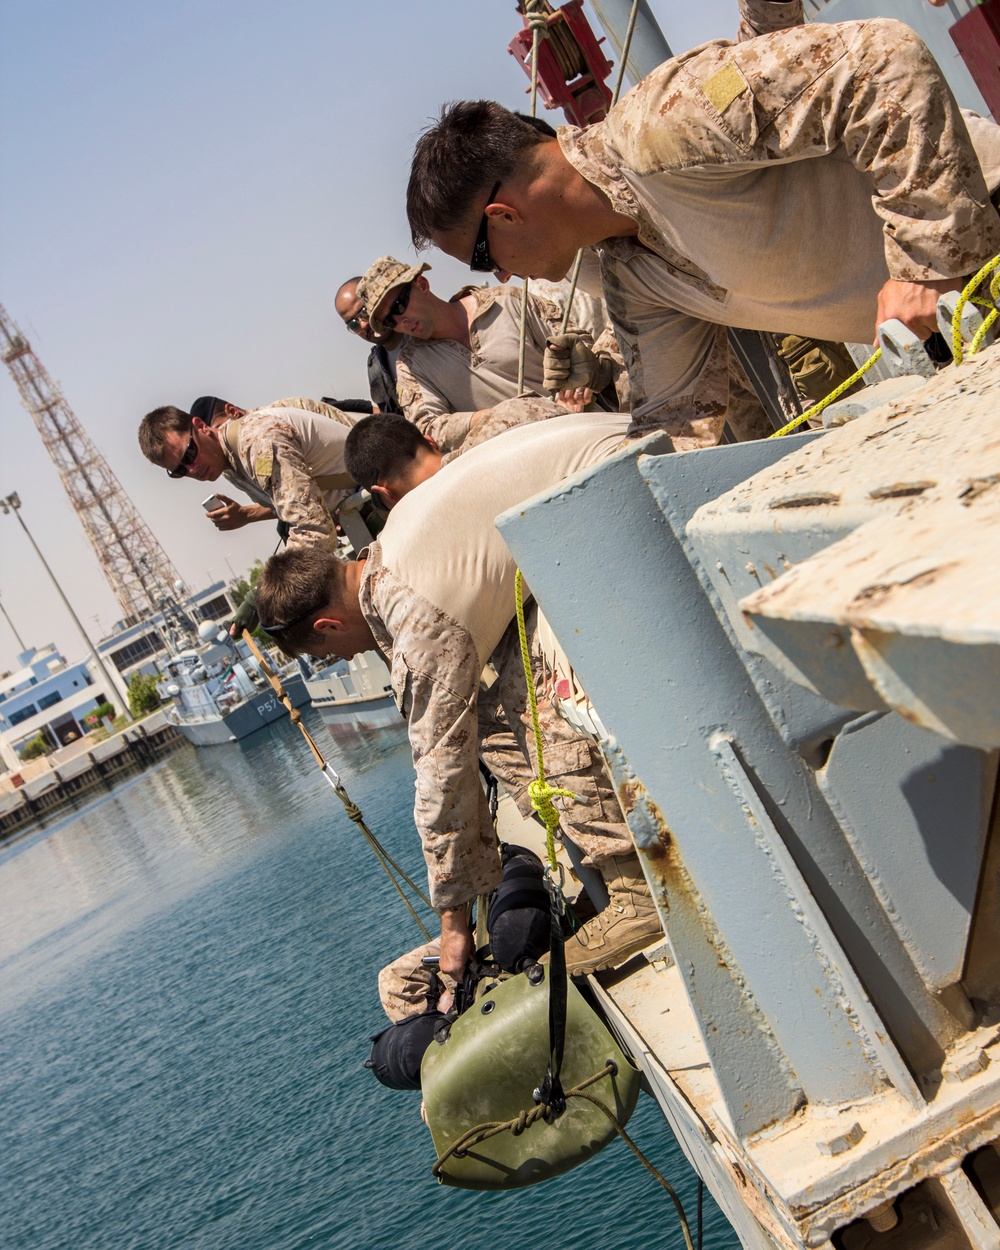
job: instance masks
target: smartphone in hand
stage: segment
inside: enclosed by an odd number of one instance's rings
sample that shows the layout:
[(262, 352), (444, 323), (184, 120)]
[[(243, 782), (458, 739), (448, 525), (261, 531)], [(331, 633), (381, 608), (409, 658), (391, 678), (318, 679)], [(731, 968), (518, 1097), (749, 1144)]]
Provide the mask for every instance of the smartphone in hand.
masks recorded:
[(208, 513), (222, 508), (226, 506), (222, 500), (217, 495), (213, 494), (202, 502), (202, 506)]

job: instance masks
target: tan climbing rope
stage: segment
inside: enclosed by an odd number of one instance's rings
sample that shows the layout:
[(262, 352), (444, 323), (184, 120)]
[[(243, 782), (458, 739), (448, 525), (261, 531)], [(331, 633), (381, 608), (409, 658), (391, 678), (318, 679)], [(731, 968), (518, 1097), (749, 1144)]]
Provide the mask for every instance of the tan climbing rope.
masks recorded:
[(393, 858), (366, 824), (361, 810), (350, 798), (338, 774), (325, 758), (302, 719), (301, 712), (293, 706), (279, 678), (248, 630), (243, 630), (242, 638), (254, 656), (260, 669), (278, 697), (288, 711), (291, 722), (298, 727), (324, 776), (342, 803), (347, 815), (360, 830), (426, 940), (430, 941), (430, 934), (407, 897), (394, 874), (398, 875), (427, 907), (431, 907), (430, 901), (420, 889)]
[[(612, 95), (611, 108), (618, 102), (623, 83), (632, 40), (636, 25), (640, 0), (633, 0), (625, 36), (623, 42), (618, 73)], [(584, 249), (580, 248), (577, 253), (571, 275), (570, 289), (561, 323), (560, 334), (567, 332), (582, 265)]]

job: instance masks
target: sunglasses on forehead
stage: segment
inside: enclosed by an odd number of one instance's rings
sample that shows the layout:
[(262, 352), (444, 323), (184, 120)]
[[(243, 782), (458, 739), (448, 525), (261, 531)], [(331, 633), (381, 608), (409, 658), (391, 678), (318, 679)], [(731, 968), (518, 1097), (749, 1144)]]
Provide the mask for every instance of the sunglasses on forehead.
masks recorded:
[(258, 624), (258, 628), (269, 636), (274, 636), (292, 628), (306, 620), (311, 616), (320, 611), (326, 604), (325, 598), (321, 603), (317, 604), (304, 613), (290, 621), (272, 625)]
[(189, 468), (198, 457), (198, 447), (192, 430), (187, 447), (179, 462), (174, 468), (166, 470), (168, 477), (175, 479), (180, 479), (187, 475)]

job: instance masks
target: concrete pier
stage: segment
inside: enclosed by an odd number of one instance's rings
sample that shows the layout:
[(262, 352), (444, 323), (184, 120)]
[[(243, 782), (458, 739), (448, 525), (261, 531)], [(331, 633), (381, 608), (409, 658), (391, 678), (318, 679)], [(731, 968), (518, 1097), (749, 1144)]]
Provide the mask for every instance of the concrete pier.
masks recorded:
[(161, 710), (96, 744), (82, 742), (54, 753), (43, 762), (49, 766), (36, 770), (27, 766), (24, 774), (0, 778), (0, 843), (6, 842), (45, 822), (57, 813), (101, 789), (109, 790), (123, 777), (146, 768), (178, 747), (188, 744)]

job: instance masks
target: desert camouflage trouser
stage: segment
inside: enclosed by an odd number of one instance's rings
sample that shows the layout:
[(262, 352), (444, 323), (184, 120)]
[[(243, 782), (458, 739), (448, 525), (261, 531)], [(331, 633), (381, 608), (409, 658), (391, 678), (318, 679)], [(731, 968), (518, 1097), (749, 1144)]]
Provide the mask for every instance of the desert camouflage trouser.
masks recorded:
[(439, 988), (454, 989), (454, 982), (452, 978), (422, 964), (423, 957), (439, 955), (439, 941), (435, 939), (408, 952), (380, 971), (378, 978), (379, 997), (383, 1008), (390, 1021), (397, 1022), (411, 1015), (420, 1014), (427, 1010), (430, 1000), (439, 992)]
[[(556, 798), (562, 831), (585, 853), (587, 863), (597, 866), (614, 856), (634, 854), (634, 848), (598, 747), (556, 713), (547, 685), (538, 637), (536, 605), (526, 605), (526, 626), (534, 672), (546, 778), (552, 786), (574, 792), (578, 801)], [(498, 677), (489, 690), (480, 690), (478, 701), (481, 759), (499, 780), (525, 818), (533, 814), (527, 788), (536, 775), (536, 752), (516, 622), (512, 621), (491, 658)], [(422, 956), (439, 953), (437, 940), (405, 953), (379, 973), (380, 1002), (391, 1021), (425, 1011), (435, 972), (422, 966)], [(450, 977), (439, 977), (446, 988), (454, 988)]]
[[(526, 606), (526, 627), (530, 648), (542, 738), (546, 780), (554, 787), (571, 791), (578, 800), (555, 798), (562, 830), (583, 852), (587, 863), (597, 866), (614, 856), (632, 854), (634, 848), (598, 746), (556, 713), (543, 666), (537, 628), (538, 609), (532, 602)], [(537, 774), (537, 758), (516, 621), (512, 621), (490, 659), (499, 676), (491, 688), (479, 694), (480, 757), (505, 788), (524, 817), (533, 813), (526, 789)]]

